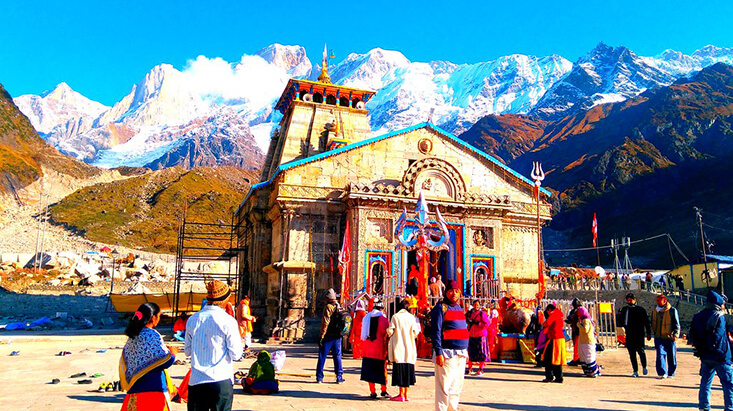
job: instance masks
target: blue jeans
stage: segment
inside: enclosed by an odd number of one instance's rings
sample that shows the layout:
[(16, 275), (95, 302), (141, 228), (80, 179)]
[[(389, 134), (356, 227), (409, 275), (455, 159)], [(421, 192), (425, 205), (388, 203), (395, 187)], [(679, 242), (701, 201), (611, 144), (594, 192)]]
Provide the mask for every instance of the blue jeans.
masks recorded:
[(674, 376), (677, 368), (676, 349), (676, 343), (672, 340), (661, 338), (654, 338), (654, 342), (656, 351), (656, 369), (658, 376), (668, 375), (670, 376)]
[(327, 355), (331, 352), (334, 364), (334, 367), (337, 379), (341, 379), (343, 374), (342, 359), (342, 338), (323, 342), (323, 346), (319, 348), (319, 355), (317, 364), (316, 377), (317, 381), (322, 381), (324, 377), (324, 373), (323, 370)]
[(702, 360), (700, 371), (701, 381), (699, 391), (699, 409), (704, 410), (710, 410), (710, 403), (711, 387), (714, 375), (717, 374), (723, 388), (725, 409), (727, 411), (733, 411), (733, 365), (706, 360)]

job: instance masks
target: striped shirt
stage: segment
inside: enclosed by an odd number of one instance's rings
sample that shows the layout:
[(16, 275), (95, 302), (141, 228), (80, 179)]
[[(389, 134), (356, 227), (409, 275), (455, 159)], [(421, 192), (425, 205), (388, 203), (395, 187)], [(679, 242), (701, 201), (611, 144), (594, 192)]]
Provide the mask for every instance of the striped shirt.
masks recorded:
[(191, 357), (191, 374), (189, 385), (195, 385), (229, 380), (233, 382), (233, 361), (239, 360), (242, 356), (243, 350), (242, 341), (238, 329), (238, 325), (235, 319), (220, 307), (213, 305), (206, 305), (202, 310), (192, 315), (187, 322), (184, 348), (185, 354)]
[(445, 355), (444, 351), (453, 350), (459, 353), (468, 348), (468, 334), (466, 318), (462, 308), (457, 304), (451, 306), (445, 302), (440, 302), (434, 307), (431, 313), (431, 322), (433, 346), (434, 355)]

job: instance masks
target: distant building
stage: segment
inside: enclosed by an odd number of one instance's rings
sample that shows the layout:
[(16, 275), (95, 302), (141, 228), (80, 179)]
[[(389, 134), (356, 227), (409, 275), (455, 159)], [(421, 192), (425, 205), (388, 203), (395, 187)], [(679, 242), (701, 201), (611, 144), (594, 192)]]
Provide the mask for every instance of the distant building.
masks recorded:
[[(376, 92), (331, 84), (324, 58), (323, 72), (317, 81), (290, 79), (276, 107), (283, 115), (279, 130), (273, 133), (259, 184), (254, 184), (235, 214), (238, 247), (242, 252), (239, 269), (244, 289), (251, 296), (253, 309), (263, 320), (264, 332), (285, 339), (301, 338), (305, 328), (305, 317), (319, 315), (324, 289), (340, 289), (338, 259), (347, 219), (350, 226), (351, 240), (350, 295), (363, 290), (372, 293), (402, 293), (410, 267), (416, 260), (414, 252), (395, 251), (394, 225), (404, 208), (412, 213), (421, 189), (429, 202), (431, 217), (437, 205), (448, 223), (451, 249), (433, 254), (431, 261), (431, 275), (440, 274), (473, 289), (480, 274), (497, 281), (502, 290), (508, 289), (521, 298), (533, 298), (537, 290), (537, 224), (532, 182), (490, 156), (430, 123), (424, 123), (373, 138), (365, 104)], [(549, 192), (542, 190), (541, 220), (550, 221)]]

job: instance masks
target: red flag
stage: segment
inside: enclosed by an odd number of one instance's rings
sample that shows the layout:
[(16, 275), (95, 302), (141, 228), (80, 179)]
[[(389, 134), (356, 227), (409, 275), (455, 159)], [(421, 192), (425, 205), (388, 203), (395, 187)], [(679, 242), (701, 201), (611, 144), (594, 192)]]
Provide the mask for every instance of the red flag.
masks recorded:
[(350, 228), (348, 219), (347, 218), (343, 244), (338, 257), (339, 263), (338, 267), (341, 274), (341, 303), (345, 304), (350, 286), (349, 282), (350, 272), (351, 243), (350, 238)]
[(594, 248), (597, 247), (597, 243), (598, 229), (597, 224), (596, 213), (594, 213), (594, 216), (592, 226), (593, 242), (593, 246)]

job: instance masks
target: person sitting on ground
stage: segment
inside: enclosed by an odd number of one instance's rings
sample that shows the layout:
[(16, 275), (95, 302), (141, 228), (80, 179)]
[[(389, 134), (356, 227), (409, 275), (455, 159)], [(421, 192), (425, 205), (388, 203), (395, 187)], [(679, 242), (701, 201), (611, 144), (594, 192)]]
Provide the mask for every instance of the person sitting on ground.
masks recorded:
[(135, 311), (124, 333), (129, 337), (123, 349), (119, 366), (121, 389), (127, 392), (122, 405), (122, 410), (140, 411), (170, 410), (170, 397), (177, 393), (168, 375), (167, 368), (174, 364), (176, 350), (166, 346), (161, 336), (154, 328), (160, 321), (160, 307), (154, 303), (144, 303)]
[(189, 317), (188, 313), (182, 313), (180, 317), (176, 321), (173, 328), (174, 336), (172, 337), (178, 341), (185, 341), (185, 331), (186, 323)]
[(279, 382), (275, 377), (275, 371), (274, 366), (271, 362), (271, 357), (269, 352), (263, 350), (259, 352), (257, 359), (252, 365), (249, 370), (247, 376), (243, 379), (242, 384), (244, 392), (252, 394), (258, 394), (265, 395), (279, 392)]

